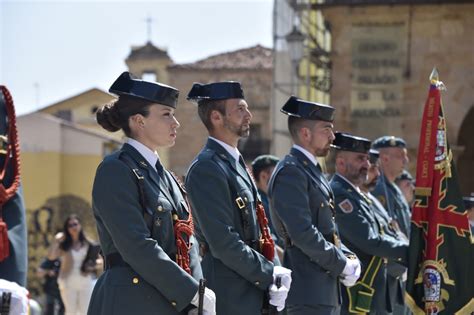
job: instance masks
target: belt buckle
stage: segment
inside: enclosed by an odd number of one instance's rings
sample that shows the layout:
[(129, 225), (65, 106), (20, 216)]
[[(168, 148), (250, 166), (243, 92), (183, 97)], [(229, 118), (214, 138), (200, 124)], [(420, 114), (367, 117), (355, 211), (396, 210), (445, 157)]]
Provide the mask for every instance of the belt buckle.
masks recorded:
[(235, 201), (236, 203), (240, 210), (241, 209), (245, 208), (245, 203), (241, 197), (239, 197), (235, 199)]

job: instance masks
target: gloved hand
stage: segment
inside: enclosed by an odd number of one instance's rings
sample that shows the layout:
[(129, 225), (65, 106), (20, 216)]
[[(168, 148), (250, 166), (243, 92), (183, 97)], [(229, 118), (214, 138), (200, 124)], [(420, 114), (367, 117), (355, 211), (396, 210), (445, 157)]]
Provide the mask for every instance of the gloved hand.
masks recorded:
[[(269, 304), (276, 306), (276, 307), (278, 311), (282, 311), (283, 310), (285, 306), (285, 302), (288, 295), (289, 289), (284, 285), (280, 286), (280, 288), (278, 288), (275, 284), (271, 284), (269, 288)], [(283, 280), (282, 279), (282, 284), (283, 284)], [(291, 284), (291, 279), (290, 282)]]
[[(207, 315), (216, 315), (216, 298), (215, 293), (211, 290), (207, 288), (205, 288), (203, 302), (203, 313)], [(197, 307), (199, 307), (199, 289), (198, 291), (195, 295), (191, 301), (191, 304)], [(189, 311), (188, 313), (189, 315), (193, 314), (197, 314), (197, 310), (197, 309)], [(196, 311), (195, 313), (192, 312)]]
[(345, 278), (341, 278), (340, 280), (343, 285), (347, 287), (350, 287), (354, 285), (357, 281), (359, 277), (353, 276), (346, 276)]
[(360, 263), (358, 259), (354, 256), (352, 257), (348, 257), (346, 260), (346, 264), (340, 276), (343, 278), (344, 278), (347, 276), (355, 275), (356, 273), (356, 269), (359, 268), (359, 276), (360, 274)]
[(352, 257), (347, 259), (346, 265), (342, 273), (341, 274), (341, 281), (346, 287), (350, 287), (354, 285), (356, 283), (360, 276), (361, 272), (361, 268), (359, 259), (355, 257), (353, 259)]
[(286, 287), (288, 290), (290, 289), (292, 280), (291, 275), (292, 271), (290, 269), (280, 266), (275, 266), (273, 272), (273, 283), (276, 284), (277, 278), (281, 278), (281, 285)]

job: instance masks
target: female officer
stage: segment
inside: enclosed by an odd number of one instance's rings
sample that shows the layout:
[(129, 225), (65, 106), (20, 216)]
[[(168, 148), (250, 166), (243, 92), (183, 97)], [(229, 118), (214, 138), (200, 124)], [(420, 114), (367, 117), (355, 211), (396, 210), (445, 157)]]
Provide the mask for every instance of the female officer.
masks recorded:
[[(128, 139), (120, 150), (106, 157), (97, 169), (92, 195), (94, 213), (101, 245), (105, 260), (105, 271), (99, 279), (94, 289), (88, 311), (88, 315), (103, 314), (194, 314), (199, 303), (198, 282), (202, 277), (198, 254), (197, 242), (193, 235), (193, 224), (189, 206), (183, 197), (184, 191), (173, 176), (164, 169), (156, 152), (157, 148), (174, 146), (178, 124), (174, 116), (179, 91), (163, 84), (138, 80), (125, 71), (108, 90), (118, 96), (118, 100), (99, 109), (97, 113), (97, 121), (105, 129), (112, 132), (122, 129)], [(203, 297), (203, 314), (215, 314), (215, 294), (206, 288)]]

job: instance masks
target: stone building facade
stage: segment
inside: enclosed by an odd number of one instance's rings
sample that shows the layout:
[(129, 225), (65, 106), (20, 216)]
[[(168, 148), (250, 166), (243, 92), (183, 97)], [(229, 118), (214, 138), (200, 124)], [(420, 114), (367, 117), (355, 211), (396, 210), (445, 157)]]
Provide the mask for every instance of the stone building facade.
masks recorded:
[(410, 159), (410, 171), (415, 171), (422, 115), (429, 85), (429, 76), (434, 66), (438, 68), (441, 80), (447, 85), (447, 90), (442, 94), (448, 133), (448, 140), (453, 151), (459, 174), (461, 189), (465, 195), (474, 191), (474, 142), (471, 137), (474, 133), (474, 100), (472, 93), (474, 86), (474, 37), (472, 33), (474, 29), (474, 4), (451, 1), (436, 1), (437, 4), (424, 3), (407, 5), (402, 1), (390, 1), (390, 5), (377, 1), (358, 1), (358, 5), (348, 5), (346, 1), (336, 1), (332, 0), (318, 7), (331, 29), (332, 43), (331, 51), (332, 73), (332, 87), (330, 93), (330, 102), (336, 109), (336, 129), (349, 132), (372, 139), (388, 134), (403, 137), (408, 143)]

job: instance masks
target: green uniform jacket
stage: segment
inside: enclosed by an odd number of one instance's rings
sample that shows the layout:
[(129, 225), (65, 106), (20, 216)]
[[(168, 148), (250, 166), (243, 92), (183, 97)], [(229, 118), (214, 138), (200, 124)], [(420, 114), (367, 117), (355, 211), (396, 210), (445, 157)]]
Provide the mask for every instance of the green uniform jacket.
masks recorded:
[[(405, 200), (403, 195), (398, 187), (394, 183), (390, 183), (384, 175), (381, 175), (378, 180), (375, 188), (372, 193), (374, 197), (376, 197), (387, 211), (391, 218), (395, 219), (398, 223), (401, 232), (409, 238), (411, 214), (409, 206)], [(404, 305), (405, 287), (404, 283), (402, 280), (402, 275), (406, 272), (407, 268), (390, 259), (389, 261), (387, 270), (388, 274), (389, 294), (393, 305), (397, 304)]]
[(288, 155), (277, 164), (269, 183), (269, 195), (273, 222), (280, 237), (285, 240), (285, 250), (283, 262), (283, 266), (292, 270), (292, 285), (286, 303), (298, 305), (325, 305), (338, 307), (341, 301), (339, 277), (346, 264), (346, 254), (351, 254), (343, 244), (340, 248), (334, 245), (334, 235), (338, 233), (333, 214), (332, 192), (329, 184), (320, 170), (300, 151), (293, 148)]
[(259, 230), (255, 213), (256, 189), (244, 168), (216, 141), (209, 139), (206, 145), (194, 161), (189, 170), (186, 182), (195, 221), (196, 235), (203, 249), (202, 269), (209, 287), (215, 292), (217, 301), (217, 314), (227, 315), (238, 314), (260, 314), (265, 292), (273, 281), (273, 264), (258, 252), (256, 242), (259, 237)]
[[(372, 201), (366, 196), (359, 192), (343, 178), (337, 173), (330, 182), (334, 193), (336, 206), (336, 221), (338, 225), (342, 240), (347, 247), (356, 253), (361, 262), (362, 270), (360, 281), (361, 280), (373, 256), (385, 258), (400, 259), (406, 261), (408, 250), (408, 244), (398, 240), (389, 234), (385, 234), (383, 223), (380, 221), (371, 208)], [(393, 311), (388, 299), (386, 262), (383, 262), (377, 272), (372, 285), (375, 290), (371, 306), (371, 311), (384, 313)], [(348, 313), (348, 299), (347, 290), (343, 290), (343, 299), (342, 314)]]
[[(198, 281), (202, 276), (199, 260), (197, 243), (194, 236), (191, 240), (193, 244), (190, 252), (192, 276), (177, 265), (174, 260), (176, 249), (172, 218), (172, 212), (177, 213), (181, 220), (188, 216), (186, 203), (174, 179), (166, 172), (167, 180), (171, 185), (171, 192), (155, 170), (138, 151), (125, 143), (122, 149), (105, 158), (97, 170), (92, 193), (94, 214), (97, 222), (98, 232), (103, 253), (107, 255), (118, 252), (129, 267), (116, 267), (106, 270), (98, 280), (93, 292), (88, 312), (89, 315), (150, 314), (186, 314), (185, 310), (198, 290)], [(146, 201), (146, 217), (140, 202), (139, 188), (136, 175), (123, 159), (129, 157), (144, 179), (144, 193)]]

